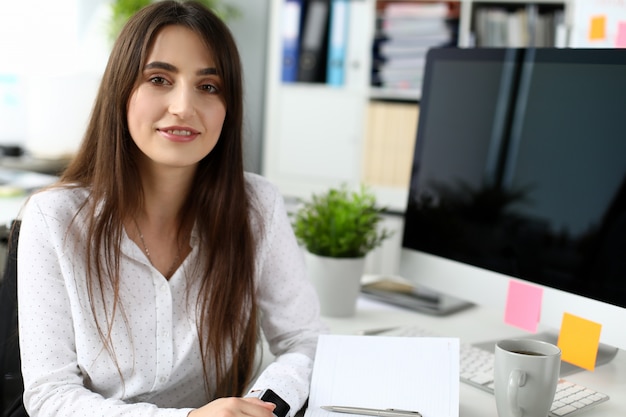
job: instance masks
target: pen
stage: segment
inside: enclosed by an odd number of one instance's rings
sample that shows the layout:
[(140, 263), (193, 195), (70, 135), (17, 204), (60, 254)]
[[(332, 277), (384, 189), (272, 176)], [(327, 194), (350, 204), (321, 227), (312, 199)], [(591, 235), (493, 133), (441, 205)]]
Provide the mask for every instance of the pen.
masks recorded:
[(373, 416), (384, 417), (422, 417), (421, 413), (415, 411), (396, 409), (388, 408), (390, 409), (378, 409), (357, 407), (341, 406), (322, 406), (321, 408), (328, 411), (335, 412), (353, 414), (369, 415)]
[(371, 329), (363, 330), (357, 333), (357, 334), (362, 335), (377, 335), (399, 328), (396, 326), (394, 327), (388, 327)]

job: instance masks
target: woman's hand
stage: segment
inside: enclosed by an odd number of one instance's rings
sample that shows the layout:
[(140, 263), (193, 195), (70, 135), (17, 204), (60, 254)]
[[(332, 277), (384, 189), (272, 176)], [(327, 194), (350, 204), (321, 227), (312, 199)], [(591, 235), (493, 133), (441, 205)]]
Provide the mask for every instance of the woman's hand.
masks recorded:
[(194, 410), (189, 413), (187, 417), (273, 417), (273, 411), (276, 406), (272, 403), (263, 401), (256, 398), (227, 397), (218, 399), (211, 402), (200, 408)]

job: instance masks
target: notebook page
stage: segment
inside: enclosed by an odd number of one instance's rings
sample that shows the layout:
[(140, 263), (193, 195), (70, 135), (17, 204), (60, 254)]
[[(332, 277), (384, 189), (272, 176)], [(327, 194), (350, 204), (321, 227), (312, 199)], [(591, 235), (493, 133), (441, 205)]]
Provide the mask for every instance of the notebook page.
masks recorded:
[(319, 406), (352, 406), (383, 409), (392, 408), (418, 411), (425, 417), (459, 417), (459, 340), (455, 338), (434, 338), (410, 337), (334, 335), (322, 335), (319, 340), (313, 371), (309, 405), (304, 417), (339, 417), (343, 415), (322, 410)]

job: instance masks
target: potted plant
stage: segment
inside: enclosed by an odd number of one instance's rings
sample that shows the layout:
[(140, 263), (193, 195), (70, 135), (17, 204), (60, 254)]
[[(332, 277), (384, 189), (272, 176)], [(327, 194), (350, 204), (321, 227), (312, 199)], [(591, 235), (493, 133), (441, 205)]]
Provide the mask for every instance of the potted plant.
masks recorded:
[(350, 316), (354, 314), (367, 254), (391, 236), (391, 232), (381, 227), (383, 208), (377, 207), (375, 195), (363, 184), (357, 191), (351, 191), (344, 185), (338, 188), (332, 188), (321, 194), (314, 194), (309, 201), (304, 201), (294, 214), (292, 223), (296, 237), (304, 250), (309, 276), (319, 295), (322, 314), (337, 317)]
[[(114, 40), (123, 26), (130, 17), (142, 8), (156, 0), (113, 0), (111, 4), (111, 17), (109, 29), (109, 37)], [(199, 0), (203, 4), (214, 11), (226, 21), (229, 19), (239, 16), (240, 11), (236, 6), (225, 4), (223, 0)]]

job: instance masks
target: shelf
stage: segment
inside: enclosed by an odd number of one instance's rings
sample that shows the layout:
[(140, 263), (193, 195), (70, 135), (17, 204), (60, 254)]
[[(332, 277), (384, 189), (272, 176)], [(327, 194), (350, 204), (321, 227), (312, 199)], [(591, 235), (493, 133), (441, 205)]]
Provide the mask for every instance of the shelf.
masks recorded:
[(377, 100), (401, 101), (412, 102), (419, 102), (421, 95), (421, 89), (412, 89), (402, 90), (378, 87), (371, 87), (369, 95), (370, 99)]
[[(347, 46), (344, 64), (345, 76), (343, 85), (339, 87), (323, 83), (281, 83), (283, 56), (283, 20), (286, 16), (285, 0), (271, 0), (269, 41), (264, 132), (264, 149), (262, 174), (278, 186), (284, 195), (305, 198), (341, 184), (352, 186), (363, 184), (373, 187), (381, 204), (394, 211), (404, 211), (408, 192), (408, 177), (411, 165), (417, 125), (415, 110), (421, 99), (421, 82), (418, 88), (408, 83), (387, 85), (412, 86), (400, 89), (372, 85), (373, 49), (377, 28), (376, 20), (385, 2), (381, 0), (349, 0)], [(475, 28), (472, 19), (477, 8), (499, 5), (510, 7), (533, 5), (549, 5), (563, 8), (566, 15), (571, 13), (572, 0), (501, 1), (491, 0), (459, 0), (450, 2), (455, 5), (453, 18), (459, 20), (455, 38), (457, 47), (471, 47), (471, 35)], [(412, 122), (373, 123), (371, 110), (378, 105), (392, 109), (385, 118), (401, 121), (402, 107), (413, 107)], [(393, 45), (392, 52), (398, 52), (397, 45)], [(414, 85), (420, 77), (413, 77)], [(400, 128), (410, 125), (412, 129)], [(407, 4), (418, 0), (407, 0)]]

